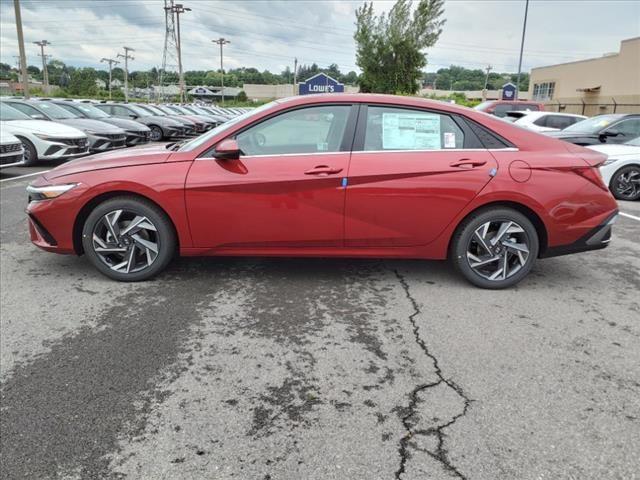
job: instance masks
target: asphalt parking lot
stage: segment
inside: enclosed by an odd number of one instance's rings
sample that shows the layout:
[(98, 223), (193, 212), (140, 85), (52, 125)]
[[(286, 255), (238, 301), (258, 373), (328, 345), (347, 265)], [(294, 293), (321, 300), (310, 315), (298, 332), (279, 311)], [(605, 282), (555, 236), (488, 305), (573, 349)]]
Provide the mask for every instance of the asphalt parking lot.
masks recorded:
[(114, 283), (96, 273), (83, 258), (47, 254), (29, 244), (24, 213), (26, 186), (38, 169), (3, 169), (0, 187), (1, 306), (0, 341), (1, 415), (1, 470), (5, 478), (276, 479), (640, 479), (640, 241), (640, 204), (623, 203), (611, 245), (607, 250), (539, 261), (531, 275), (516, 288), (498, 292), (471, 288), (444, 262), (271, 259), (179, 259), (155, 281), (135, 284)]

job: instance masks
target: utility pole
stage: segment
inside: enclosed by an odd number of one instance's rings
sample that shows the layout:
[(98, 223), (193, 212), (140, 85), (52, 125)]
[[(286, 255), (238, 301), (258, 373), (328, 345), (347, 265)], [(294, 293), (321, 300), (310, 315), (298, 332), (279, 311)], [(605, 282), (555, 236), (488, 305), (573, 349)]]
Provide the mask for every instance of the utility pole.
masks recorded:
[(25, 99), (29, 99), (28, 75), (23, 33), (22, 27), (21, 12), (19, 0), (14, 0), (14, 5), (16, 24), (19, 49), (21, 73), (22, 78), (23, 92)]
[(112, 85), (111, 87), (112, 79), (112, 66), (115, 64), (119, 64), (120, 62), (114, 59), (108, 58), (103, 58), (99, 61), (102, 63), (108, 63), (109, 65), (109, 83), (108, 87), (109, 93), (109, 98), (111, 101), (112, 97)]
[(47, 59), (48, 55), (45, 55), (44, 50), (44, 46), (52, 45), (46, 39), (41, 41), (32, 42), (39, 46), (41, 50), (40, 56), (42, 57), (42, 66), (44, 89), (44, 91), (47, 95), (49, 92), (49, 86), (47, 64)]
[(176, 43), (178, 59), (179, 75), (180, 102), (183, 103), (185, 102), (185, 88), (184, 75), (182, 66), (181, 53), (180, 17), (180, 14), (191, 10), (190, 8), (186, 8), (181, 4), (175, 4), (174, 5), (172, 1), (169, 6), (164, 6), (165, 10), (170, 10), (172, 14), (175, 14), (175, 22), (177, 29), (177, 39)]
[(230, 43), (230, 41), (222, 37), (216, 40), (212, 40), (212, 42), (218, 44), (220, 47), (220, 57), (221, 79), (221, 84), (222, 88), (221, 92), (222, 106), (224, 107), (224, 80), (223, 57), (223, 46)]
[(117, 54), (117, 58), (124, 58), (125, 66), (124, 85), (125, 83), (125, 102), (128, 102), (128, 60), (134, 60), (134, 57), (129, 55), (129, 51), (135, 51), (134, 49), (126, 46), (123, 47), (125, 52), (124, 55), (119, 53)]
[(483, 97), (483, 101), (487, 99), (487, 94), (488, 82), (489, 74), (492, 69), (492, 67), (493, 66), (489, 65), (486, 68), (486, 74), (483, 92), (482, 93)]
[(297, 93), (297, 65), (298, 61), (296, 56), (294, 59), (294, 71), (293, 80), (294, 78), (293, 85), (293, 92), (295, 96)]
[(524, 20), (523, 25), (521, 45), (520, 50), (519, 63), (517, 77), (517, 83), (516, 87), (515, 100), (518, 100), (519, 94), (520, 82), (523, 53), (526, 29), (529, 0), (526, 0)]

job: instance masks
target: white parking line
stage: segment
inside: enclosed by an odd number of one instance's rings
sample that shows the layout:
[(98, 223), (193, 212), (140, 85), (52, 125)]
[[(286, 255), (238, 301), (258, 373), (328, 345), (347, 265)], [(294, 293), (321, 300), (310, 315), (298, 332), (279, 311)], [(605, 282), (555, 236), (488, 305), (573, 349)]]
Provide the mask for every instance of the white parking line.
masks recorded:
[(629, 218), (634, 219), (632, 220), (640, 221), (640, 217), (629, 214), (623, 212), (619, 212), (619, 215)]
[(46, 171), (41, 171), (24, 175), (4, 179), (0, 180), (0, 183), (9, 182), (7, 181), (17, 180), (37, 175), (41, 175), (51, 170), (44, 170)]

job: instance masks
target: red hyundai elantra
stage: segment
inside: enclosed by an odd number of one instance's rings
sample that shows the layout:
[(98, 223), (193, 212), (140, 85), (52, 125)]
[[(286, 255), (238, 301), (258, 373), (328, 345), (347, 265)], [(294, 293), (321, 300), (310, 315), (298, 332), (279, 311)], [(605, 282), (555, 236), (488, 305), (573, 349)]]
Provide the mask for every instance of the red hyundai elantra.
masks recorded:
[(52, 252), (86, 254), (91, 263), (109, 278), (125, 281), (146, 280), (164, 269), (177, 251), (181, 255), (390, 257), (399, 258), (450, 259), (464, 277), (479, 287), (502, 288), (515, 284), (528, 274), (537, 258), (604, 248), (609, 241), (618, 206), (602, 181), (597, 166), (606, 159), (602, 154), (528, 131), (474, 110), (419, 98), (357, 94), (300, 96), (271, 103), (238, 117), (189, 142), (111, 152), (73, 161), (47, 172), (30, 185), (28, 211), (31, 240), (38, 246)]

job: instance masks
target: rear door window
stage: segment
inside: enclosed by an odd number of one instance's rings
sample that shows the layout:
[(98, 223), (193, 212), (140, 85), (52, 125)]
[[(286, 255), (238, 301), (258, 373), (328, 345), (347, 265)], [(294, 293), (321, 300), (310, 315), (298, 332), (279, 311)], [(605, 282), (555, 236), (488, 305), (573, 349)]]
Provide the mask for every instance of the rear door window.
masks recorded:
[(496, 105), (493, 112), (496, 116), (500, 117), (504, 117), (508, 111), (516, 110), (513, 104), (508, 103), (510, 104), (501, 103)]
[(364, 151), (410, 150), (435, 150), (458, 149), (464, 148), (464, 132), (449, 115), (426, 111), (388, 107), (368, 106), (364, 142)]

